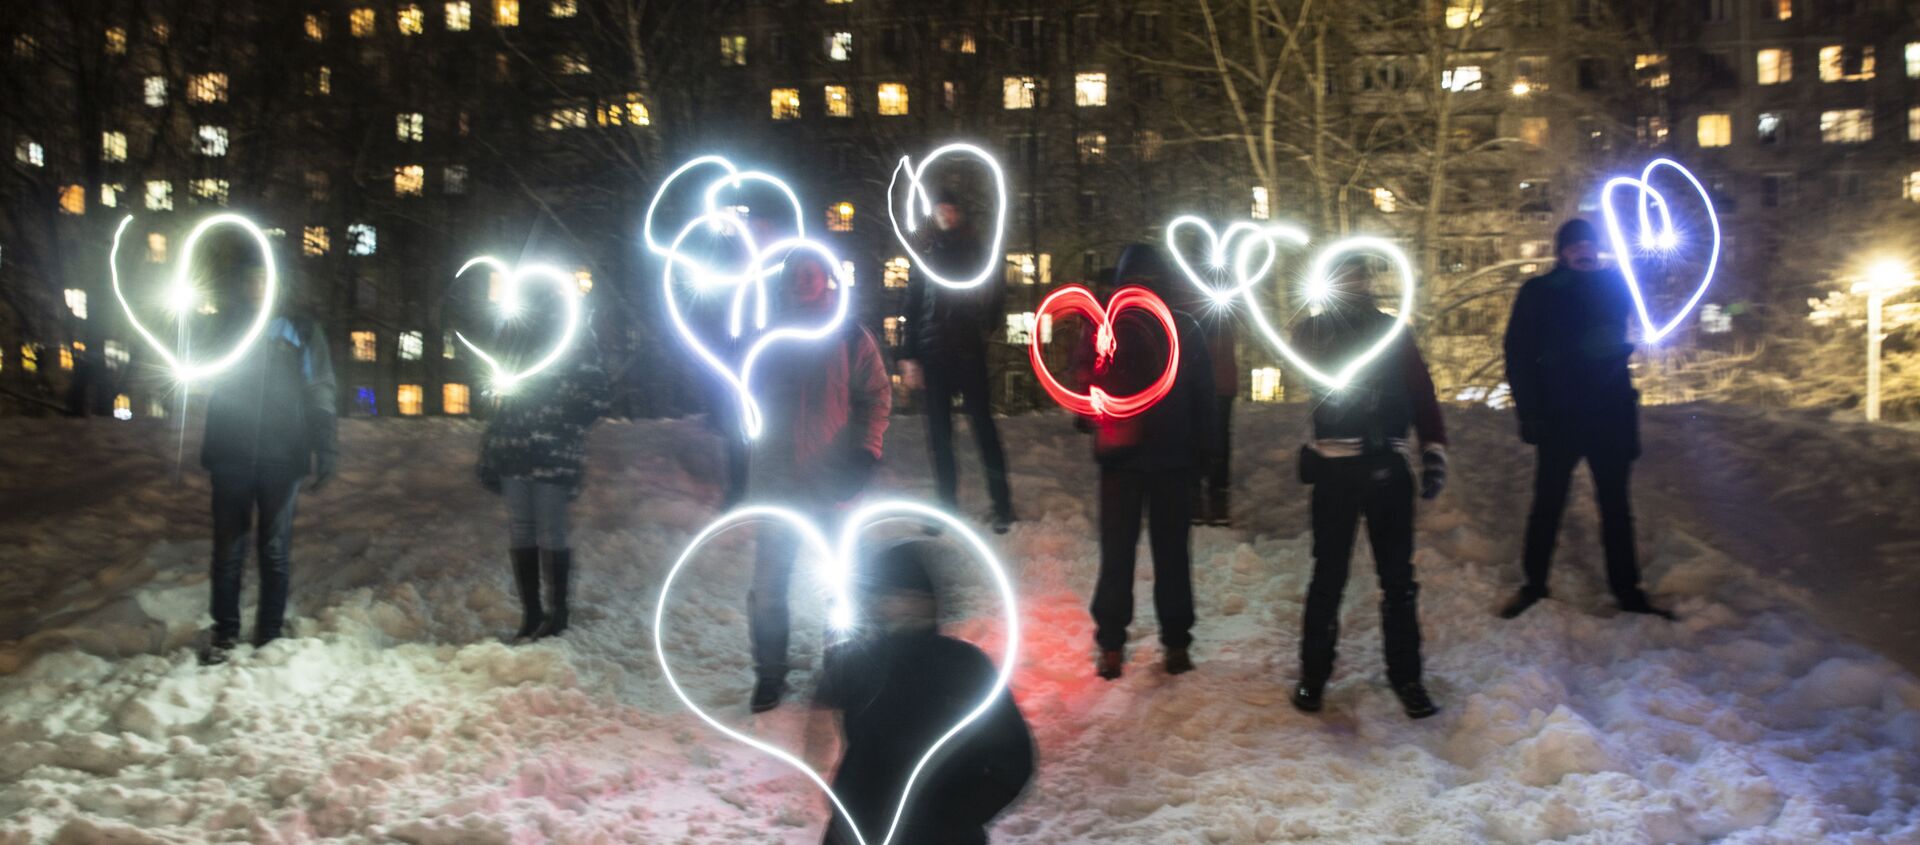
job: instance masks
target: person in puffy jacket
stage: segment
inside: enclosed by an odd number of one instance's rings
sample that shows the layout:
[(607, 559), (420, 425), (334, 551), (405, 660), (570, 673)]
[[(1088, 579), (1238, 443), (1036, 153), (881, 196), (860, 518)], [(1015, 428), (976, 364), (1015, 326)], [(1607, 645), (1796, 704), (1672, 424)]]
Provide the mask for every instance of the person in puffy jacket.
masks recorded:
[[(750, 445), (747, 502), (788, 507), (825, 526), (867, 486), (881, 459), (891, 405), (891, 382), (878, 346), (870, 332), (850, 320), (840, 332), (818, 341), (799, 341), (772, 347), (752, 375), (752, 388), (763, 413), (763, 429)], [(750, 598), (749, 631), (757, 680), (749, 704), (756, 713), (776, 707), (786, 691), (790, 629), (788, 595), (798, 540), (775, 526), (765, 526), (760, 531)], [(818, 255), (797, 249), (786, 257), (782, 276), (775, 286), (782, 296), (781, 309), (802, 316), (827, 314), (847, 291), (834, 289), (833, 277)]]
[[(522, 623), (510, 641), (523, 642), (561, 634), (568, 628), (572, 562), (569, 509), (583, 487), (587, 433), (610, 408), (609, 386), (591, 333), (576, 338), (567, 356), (497, 397), (497, 405), (481, 437), (477, 472), (483, 485), (504, 497), (509, 516), (509, 556), (523, 611)], [(547, 603), (542, 604), (543, 582)]]

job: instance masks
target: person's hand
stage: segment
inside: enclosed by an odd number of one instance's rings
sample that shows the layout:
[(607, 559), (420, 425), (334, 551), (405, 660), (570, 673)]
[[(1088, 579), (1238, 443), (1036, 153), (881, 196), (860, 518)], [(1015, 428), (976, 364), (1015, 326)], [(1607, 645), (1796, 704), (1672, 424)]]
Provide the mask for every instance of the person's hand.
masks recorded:
[(846, 502), (857, 496), (868, 484), (877, 468), (880, 459), (865, 448), (855, 448), (849, 455), (835, 484), (834, 497), (835, 502)]
[(918, 390), (924, 387), (923, 373), (917, 361), (909, 359), (899, 361), (900, 374), (903, 386), (911, 390)]
[(333, 478), (337, 471), (337, 455), (332, 452), (324, 452), (316, 454), (312, 479), (308, 487), (309, 492), (317, 492), (323, 489)]
[(1521, 440), (1528, 445), (1537, 445), (1541, 442), (1543, 426), (1537, 421), (1523, 418), (1519, 424), (1519, 432)]
[(1448, 469), (1448, 459), (1444, 449), (1430, 448), (1423, 451), (1421, 479), (1421, 498), (1427, 500), (1431, 500), (1437, 497), (1446, 486)]

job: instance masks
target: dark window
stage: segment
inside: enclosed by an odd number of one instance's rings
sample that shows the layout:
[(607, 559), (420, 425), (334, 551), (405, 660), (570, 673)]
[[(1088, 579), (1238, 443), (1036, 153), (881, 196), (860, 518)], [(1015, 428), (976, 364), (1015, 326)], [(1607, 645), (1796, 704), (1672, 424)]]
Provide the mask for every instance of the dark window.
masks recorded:
[(1132, 22), (1133, 36), (1136, 41), (1149, 42), (1158, 41), (1160, 37), (1160, 17), (1158, 13), (1147, 12), (1145, 13), (1136, 13), (1133, 17)]
[(1074, 17), (1073, 25), (1074, 29), (1073, 36), (1076, 54), (1085, 54), (1093, 52), (1097, 47), (1101, 35), (1100, 28), (1101, 21), (1099, 14), (1079, 14)]
[(1700, 54), (1700, 71), (1702, 83), (1708, 87), (1719, 88), (1735, 87), (1738, 83), (1738, 75), (1728, 54), (1715, 52)]
[(1604, 87), (1605, 73), (1605, 65), (1602, 60), (1594, 58), (1584, 58), (1579, 61), (1577, 66), (1578, 86), (1581, 90), (1594, 91)]

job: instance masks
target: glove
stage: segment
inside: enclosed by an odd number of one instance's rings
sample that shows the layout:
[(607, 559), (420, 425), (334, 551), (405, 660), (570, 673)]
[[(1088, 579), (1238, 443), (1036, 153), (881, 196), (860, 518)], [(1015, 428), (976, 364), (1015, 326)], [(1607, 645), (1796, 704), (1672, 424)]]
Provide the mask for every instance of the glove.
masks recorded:
[(308, 487), (308, 492), (317, 492), (324, 488), (336, 474), (337, 468), (337, 454), (332, 452), (322, 452), (316, 454), (312, 479)]
[(1540, 445), (1543, 433), (1543, 427), (1538, 421), (1522, 418), (1519, 424), (1519, 434), (1524, 444), (1531, 445)]
[(845, 502), (857, 496), (869, 483), (879, 463), (879, 458), (863, 447), (852, 450), (836, 480), (833, 492), (835, 502)]
[(903, 386), (910, 390), (919, 390), (924, 388), (925, 383), (922, 369), (919, 363), (912, 359), (901, 359), (899, 363), (899, 372)]
[(1437, 497), (1445, 487), (1447, 479), (1448, 461), (1444, 448), (1437, 446), (1425, 448), (1422, 457), (1421, 488), (1421, 499), (1431, 500)]

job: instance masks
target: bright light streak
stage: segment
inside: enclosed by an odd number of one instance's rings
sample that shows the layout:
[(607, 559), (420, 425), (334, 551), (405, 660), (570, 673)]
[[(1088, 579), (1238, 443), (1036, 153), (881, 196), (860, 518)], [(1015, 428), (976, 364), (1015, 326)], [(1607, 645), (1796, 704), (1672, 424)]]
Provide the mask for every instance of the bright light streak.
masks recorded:
[[(1281, 237), (1303, 247), (1308, 241), (1307, 233), (1289, 225), (1235, 221), (1222, 232), (1217, 232), (1210, 223), (1194, 215), (1181, 215), (1166, 225), (1166, 241), (1168, 250), (1177, 265), (1194, 285), (1216, 303), (1227, 304), (1259, 283), (1277, 264), (1280, 249), (1274, 240)], [(1205, 240), (1207, 265), (1217, 271), (1228, 270), (1230, 285), (1221, 286), (1210, 282), (1195, 270), (1184, 254), (1177, 237), (1180, 230), (1189, 227), (1199, 229)], [(1243, 261), (1257, 249), (1261, 257), (1256, 267), (1249, 268)], [(1237, 250), (1232, 247), (1237, 240), (1240, 245)]]
[[(897, 239), (907, 251), (910, 259), (924, 277), (945, 287), (961, 289), (977, 286), (992, 276), (1001, 266), (1001, 253), (1005, 240), (1008, 194), (1004, 173), (996, 159), (983, 149), (967, 143), (952, 143), (935, 149), (915, 168), (910, 156), (902, 156), (894, 171), (888, 190), (890, 219)], [(968, 277), (956, 279), (946, 277), (933, 270), (915, 248), (907, 234), (917, 231), (919, 219), (933, 214), (931, 195), (923, 181), (927, 169), (935, 162), (948, 155), (972, 156), (982, 161), (993, 176), (996, 198), (992, 237), (978, 273)], [(907, 184), (903, 210), (893, 203), (896, 189), (904, 174)]]
[(1036, 310), (1035, 323), (1050, 317), (1057, 326), (1062, 315), (1079, 313), (1096, 325), (1096, 352), (1101, 361), (1111, 361), (1118, 343), (1111, 327), (1120, 314), (1129, 309), (1145, 310), (1159, 321), (1168, 336), (1168, 359), (1163, 373), (1144, 390), (1127, 396), (1115, 397), (1098, 387), (1090, 387), (1087, 393), (1073, 392), (1054, 377), (1043, 360), (1041, 335), (1035, 332), (1030, 343), (1030, 362), (1044, 389), (1061, 406), (1079, 415), (1116, 419), (1134, 416), (1153, 406), (1170, 392), (1178, 374), (1180, 356), (1178, 331), (1171, 310), (1159, 297), (1145, 287), (1134, 285), (1119, 288), (1104, 307), (1084, 285), (1070, 285), (1052, 292)]
[(563, 305), (565, 320), (561, 333), (548, 353), (533, 364), (520, 371), (513, 371), (457, 331), (455, 337), (489, 367), (493, 374), (492, 385), (495, 391), (502, 394), (510, 393), (519, 383), (551, 366), (562, 358), (578, 335), (581, 316), (579, 285), (573, 275), (551, 265), (533, 264), (510, 268), (503, 262), (490, 256), (480, 256), (470, 260), (454, 274), (457, 279), (474, 266), (484, 266), (501, 274), (503, 280), (499, 305), (502, 315), (510, 319), (517, 317), (523, 309), (521, 286), (528, 280), (549, 282), (553, 286)]
[[(1709, 193), (1693, 174), (1673, 159), (1659, 158), (1648, 163), (1638, 178), (1622, 176), (1609, 180), (1601, 191), (1600, 204), (1610, 243), (1642, 324), (1642, 338), (1649, 343), (1656, 343), (1678, 326), (1702, 299), (1716, 272), (1722, 241), (1720, 225)], [(1649, 312), (1628, 242), (1612, 200), (1615, 191), (1622, 187), (1635, 189), (1639, 239), (1644, 251), (1671, 251), (1678, 248), (1680, 241), (1667, 200), (1650, 182), (1652, 174), (1661, 167), (1671, 168), (1685, 178), (1701, 198), (1713, 237), (1706, 268), (1698, 285), (1687, 301), (1668, 322), (1658, 325)], [(1658, 226), (1649, 213), (1650, 207), (1658, 213)]]
[(260, 250), (264, 271), (264, 287), (257, 313), (246, 331), (231, 350), (209, 362), (198, 363), (179, 357), (140, 321), (123, 293), (117, 259), (124, 232), (134, 219), (131, 215), (125, 217), (115, 232), (109, 257), (110, 278), (113, 291), (130, 324), (167, 364), (178, 381), (188, 383), (217, 374), (235, 365), (263, 333), (272, 318), (274, 305), (278, 292), (278, 276), (271, 245), (265, 232), (247, 218), (230, 212), (205, 217), (189, 233), (178, 256), (176, 270), (167, 295), (167, 304), (182, 314), (191, 307), (195, 294), (190, 278), (194, 248), (202, 235), (211, 228), (228, 225), (240, 228), (252, 236)]
[(912, 520), (940, 526), (948, 536), (956, 537), (988, 573), (1001, 600), (1006, 639), (994, 682), (975, 707), (927, 747), (901, 787), (900, 799), (884, 837), (871, 845), (890, 845), (923, 772), (943, 746), (987, 712), (1007, 689), (1017, 661), (1020, 642), (1020, 617), (1016, 593), (1003, 565), (985, 540), (968, 525), (944, 511), (916, 502), (892, 499), (863, 506), (847, 519), (837, 546), (830, 544), (824, 532), (799, 512), (775, 506), (749, 506), (726, 513), (695, 536), (666, 575), (657, 604), (653, 630), (657, 660), (672, 691), (698, 718), (729, 738), (769, 755), (801, 773), (825, 793), (861, 845), (871, 841), (820, 772), (791, 752), (722, 723), (692, 700), (675, 676), (667, 652), (663, 633), (674, 586), (682, 571), (707, 542), (726, 530), (756, 520), (785, 524), (799, 535), (802, 547), (820, 567), (815, 571), (830, 596), (829, 620), (838, 631), (852, 630), (854, 621), (853, 598), (859, 537), (873, 526), (895, 520)]
[(1331, 273), (1341, 259), (1351, 254), (1368, 253), (1388, 258), (1400, 276), (1401, 294), (1392, 325), (1364, 352), (1330, 370), (1324, 370), (1298, 353), (1272, 326), (1249, 287), (1242, 292), (1254, 325), (1276, 351), (1302, 372), (1325, 386), (1337, 390), (1346, 386), (1357, 373), (1381, 355), (1409, 323), (1414, 310), (1415, 274), (1407, 256), (1391, 242), (1377, 237), (1357, 236), (1333, 243), (1317, 254), (1304, 286), (1309, 299), (1324, 300), (1332, 291)]
[[(643, 220), (643, 240), (650, 251), (666, 258), (670, 264), (684, 265), (693, 273), (701, 286), (732, 286), (748, 280), (757, 273), (752, 254), (745, 269), (732, 273), (720, 271), (695, 258), (680, 253), (676, 247), (664, 244), (655, 237), (655, 217), (661, 203), (675, 183), (688, 172), (698, 167), (718, 167), (725, 174), (712, 181), (702, 193), (702, 217), (723, 231), (747, 233), (743, 205), (720, 206), (718, 196), (721, 190), (738, 189), (750, 183), (770, 185), (785, 197), (793, 214), (793, 237), (805, 237), (804, 213), (797, 195), (784, 181), (762, 171), (741, 171), (724, 156), (710, 155), (691, 159), (672, 172), (661, 184), (649, 205)], [(757, 278), (765, 278), (777, 274), (782, 267), (777, 265), (758, 268)], [(684, 239), (684, 233), (673, 240), (676, 245)]]

